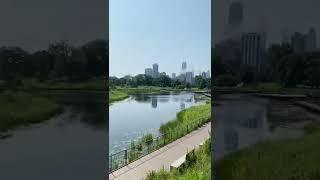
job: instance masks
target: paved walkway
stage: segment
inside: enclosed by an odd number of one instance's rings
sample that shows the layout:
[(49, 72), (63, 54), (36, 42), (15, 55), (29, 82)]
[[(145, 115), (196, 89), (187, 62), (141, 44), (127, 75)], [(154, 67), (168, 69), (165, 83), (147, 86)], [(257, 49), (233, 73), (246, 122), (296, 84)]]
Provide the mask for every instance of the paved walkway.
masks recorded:
[(189, 151), (199, 146), (199, 144), (209, 138), (211, 130), (211, 122), (202, 127), (175, 141), (148, 155), (138, 160), (133, 162), (109, 175), (109, 180), (141, 180), (145, 179), (147, 174), (152, 170), (159, 171), (163, 166), (166, 170), (170, 170), (170, 164), (171, 164)]

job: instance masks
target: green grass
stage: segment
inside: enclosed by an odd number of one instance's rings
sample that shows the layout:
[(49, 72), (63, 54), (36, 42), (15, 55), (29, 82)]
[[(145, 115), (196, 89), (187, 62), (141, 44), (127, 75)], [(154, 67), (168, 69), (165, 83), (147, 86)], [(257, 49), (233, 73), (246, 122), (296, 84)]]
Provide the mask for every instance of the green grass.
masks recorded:
[(55, 114), (62, 111), (62, 107), (53, 102), (52, 102), (45, 98), (41, 97), (34, 96), (23, 92), (18, 92), (7, 91), (0, 93), (0, 133), (17, 127), (23, 125), (27, 125), (40, 122), (46, 120)]
[[(211, 119), (211, 105), (209, 102), (203, 105), (193, 106), (182, 111), (180, 111), (177, 115), (177, 119), (166, 123), (161, 125), (160, 129), (159, 129), (161, 133), (165, 134), (169, 132), (178, 130), (178, 131), (183, 127), (189, 124), (191, 128), (192, 128), (191, 124), (195, 124), (199, 122), (201, 123), (199, 124), (203, 124), (210, 121)], [(196, 127), (195, 127), (193, 128), (198, 128)]]
[(120, 90), (112, 90), (110, 91), (109, 92), (109, 103), (114, 103), (112, 102), (120, 101), (127, 98), (128, 97), (129, 97), (128, 93), (124, 92), (126, 91)]
[(163, 169), (159, 170), (161, 171), (155, 172), (153, 171), (148, 174), (147, 179), (148, 180), (210, 180), (211, 178), (211, 141), (210, 139), (206, 141), (204, 145), (194, 152), (194, 156), (192, 152), (187, 153), (189, 154), (188, 156), (193, 158), (187, 158), (186, 162), (183, 165), (183, 166), (178, 169), (177, 169), (170, 171), (166, 171)]
[(320, 179), (320, 140), (320, 123), (316, 122), (305, 127), (306, 135), (304, 137), (297, 139), (290, 139), (258, 143), (252, 147), (228, 155), (223, 159), (217, 163), (216, 168), (217, 179), (230, 180), (316, 180)]
[(41, 82), (35, 79), (29, 79), (23, 79), (22, 82), (22, 86), (19, 87), (19, 89), (27, 90), (30, 89), (41, 89), (60, 90), (88, 90), (105, 91), (106, 89), (106, 80), (102, 78), (100, 79), (94, 79), (86, 81), (79, 82), (55, 81), (45, 81)]

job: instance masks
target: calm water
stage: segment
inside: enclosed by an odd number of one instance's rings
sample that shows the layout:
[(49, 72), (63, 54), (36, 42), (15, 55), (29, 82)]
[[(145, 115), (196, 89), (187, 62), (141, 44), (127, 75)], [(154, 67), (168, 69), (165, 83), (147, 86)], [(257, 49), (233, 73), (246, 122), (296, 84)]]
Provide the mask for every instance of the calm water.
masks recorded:
[(161, 124), (176, 118), (176, 114), (183, 109), (194, 105), (200, 102), (195, 102), (194, 94), (187, 92), (183, 92), (179, 93), (173, 93), (161, 95), (135, 95), (123, 101), (114, 104), (110, 106), (109, 111), (109, 125), (110, 129), (109, 138), (110, 139), (109, 146), (110, 150), (109, 153), (113, 153), (123, 149), (128, 148), (132, 140), (134, 140), (146, 133), (150, 132), (151, 133), (157, 134), (157, 131)]
[(105, 179), (105, 171), (107, 166), (105, 157), (107, 141), (107, 136), (106, 127), (104, 102), (105, 94), (90, 94), (84, 93), (58, 94), (51, 94), (51, 98), (55, 99), (65, 107), (65, 111), (45, 122), (27, 127), (20, 128), (11, 132), (13, 136), (6, 139), (0, 140), (0, 180), (36, 180), (40, 179), (49, 180), (69, 180), (74, 179), (78, 180), (99, 179)]
[(270, 100), (268, 99), (260, 98), (247, 95), (224, 95), (217, 100), (218, 105), (213, 107), (213, 121), (212, 125), (214, 134), (214, 158), (219, 159), (229, 153), (249, 146), (261, 141), (273, 139), (292, 138), (302, 137), (303, 133), (303, 129), (299, 128), (286, 128), (278, 127), (274, 129), (270, 128), (270, 124), (268, 120), (268, 114), (270, 110)]

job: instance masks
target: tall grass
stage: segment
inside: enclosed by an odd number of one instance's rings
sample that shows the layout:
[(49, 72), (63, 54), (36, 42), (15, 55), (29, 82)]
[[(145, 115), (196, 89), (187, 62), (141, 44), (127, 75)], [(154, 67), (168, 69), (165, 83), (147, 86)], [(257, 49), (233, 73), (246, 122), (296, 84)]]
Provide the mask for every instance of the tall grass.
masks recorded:
[(147, 180), (207, 180), (211, 179), (211, 138), (206, 141), (204, 145), (197, 150), (196, 151), (192, 151), (187, 154), (186, 161), (179, 169), (175, 169), (171, 171), (167, 171), (163, 169), (157, 172), (153, 171), (150, 172), (147, 177)]
[(55, 114), (62, 111), (62, 107), (55, 103), (50, 101), (46, 98), (34, 96), (27, 93), (21, 92), (16, 92), (6, 91), (0, 94), (0, 132), (4, 132), (10, 129), (12, 129), (18, 126), (31, 124), (40, 122), (49, 118)]
[(127, 98), (128, 97), (130, 96), (124, 91), (118, 90), (110, 90), (109, 93), (109, 103), (110, 103), (122, 100)]
[(216, 169), (217, 179), (234, 180), (316, 180), (320, 179), (320, 127), (318, 122), (317, 124), (310, 125), (305, 128), (307, 135), (298, 139), (293, 139), (281, 140), (273, 142), (267, 142), (259, 143), (252, 147), (230, 154), (217, 163)]

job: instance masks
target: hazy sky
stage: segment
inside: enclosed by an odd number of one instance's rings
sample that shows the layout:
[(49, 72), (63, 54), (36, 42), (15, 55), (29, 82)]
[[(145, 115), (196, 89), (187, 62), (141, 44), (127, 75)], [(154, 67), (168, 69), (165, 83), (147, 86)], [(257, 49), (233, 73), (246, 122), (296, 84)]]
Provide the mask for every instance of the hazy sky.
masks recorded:
[(19, 46), (24, 48), (27, 50), (37, 50), (47, 48), (49, 43), (61, 40), (69, 40), (76, 45), (81, 45), (89, 41), (97, 39), (107, 39), (108, 35), (108, 1), (104, 0), (1, 0), (0, 7), (0, 20), (1, 24), (0, 33), (0, 46)]
[(113, 0), (109, 0), (110, 13), (109, 34), (110, 46), (109, 71), (111, 76), (123, 76), (128, 74), (135, 75), (144, 73), (144, 68), (151, 67), (153, 63), (158, 63), (160, 72), (165, 72), (170, 75), (173, 71), (179, 74), (184, 57), (189, 70), (193, 70), (196, 74), (201, 70), (210, 70), (211, 42), (211, 7), (210, 0)]
[(306, 33), (311, 26), (315, 27), (317, 32), (318, 46), (319, 48), (320, 36), (320, 19), (319, 21), (320, 13), (320, 0), (213, 0), (212, 8), (212, 22), (213, 26), (212, 32), (213, 32), (212, 36), (214, 43), (218, 42), (224, 39), (224, 33), (226, 30), (226, 26), (228, 15), (228, 10), (231, 2), (238, 1), (242, 2), (244, 7), (244, 18), (243, 27), (246, 32), (254, 32), (263, 29), (267, 32), (267, 36), (268, 42), (277, 42), (282, 40), (282, 35), (286, 30), (288, 34), (296, 32)]

